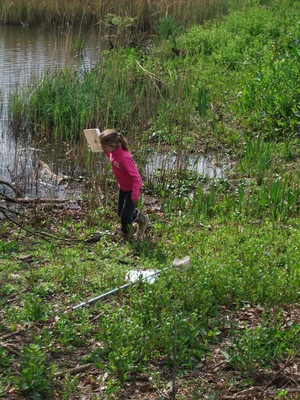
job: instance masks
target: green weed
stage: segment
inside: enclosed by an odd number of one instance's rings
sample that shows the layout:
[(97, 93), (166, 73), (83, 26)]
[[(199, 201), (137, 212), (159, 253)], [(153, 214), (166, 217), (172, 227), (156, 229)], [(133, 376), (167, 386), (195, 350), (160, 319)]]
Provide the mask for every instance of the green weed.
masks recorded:
[(20, 367), (20, 372), (21, 376), (19, 379), (19, 385), (20, 389), (25, 395), (30, 396), (31, 399), (36, 400), (43, 399), (50, 390), (51, 394), (51, 384), (53, 376), (54, 369), (52, 367), (48, 368), (46, 360), (46, 356), (43, 351), (39, 345), (31, 344), (29, 347), (25, 348), (22, 357)]
[(273, 363), (282, 359), (286, 356), (294, 353), (299, 345), (297, 338), (299, 331), (299, 326), (295, 325), (290, 326), (284, 329), (279, 324), (272, 326), (260, 326), (254, 329), (255, 330), (246, 329), (234, 335), (233, 348), (226, 352), (224, 354), (227, 360), (232, 367), (240, 369), (246, 374), (254, 375), (258, 368), (267, 368)]

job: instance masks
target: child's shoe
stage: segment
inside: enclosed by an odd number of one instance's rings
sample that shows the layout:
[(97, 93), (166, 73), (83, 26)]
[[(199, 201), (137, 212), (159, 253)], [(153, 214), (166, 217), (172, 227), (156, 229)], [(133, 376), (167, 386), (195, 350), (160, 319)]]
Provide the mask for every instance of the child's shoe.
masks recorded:
[(133, 243), (133, 238), (132, 234), (128, 233), (123, 233), (123, 240), (126, 244), (126, 242), (129, 243)]
[(139, 227), (138, 232), (138, 237), (140, 240), (142, 239), (149, 224), (149, 218), (140, 211), (138, 209), (137, 219), (136, 217), (135, 223), (136, 221)]

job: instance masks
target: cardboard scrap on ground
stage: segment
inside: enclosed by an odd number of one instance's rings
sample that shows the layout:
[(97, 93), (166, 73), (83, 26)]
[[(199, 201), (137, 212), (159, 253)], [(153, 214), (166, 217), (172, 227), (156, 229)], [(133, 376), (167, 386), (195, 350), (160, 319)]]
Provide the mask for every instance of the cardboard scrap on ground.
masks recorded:
[[(154, 283), (154, 282), (159, 275), (160, 271), (156, 271), (152, 269), (149, 269), (145, 270), (132, 270), (127, 273), (125, 279), (127, 281), (133, 282), (137, 282), (138, 280), (145, 281), (152, 283)], [(172, 265), (172, 266), (176, 268), (180, 268), (184, 266), (188, 266), (190, 263), (190, 258), (191, 257), (187, 256), (182, 259), (174, 259)]]

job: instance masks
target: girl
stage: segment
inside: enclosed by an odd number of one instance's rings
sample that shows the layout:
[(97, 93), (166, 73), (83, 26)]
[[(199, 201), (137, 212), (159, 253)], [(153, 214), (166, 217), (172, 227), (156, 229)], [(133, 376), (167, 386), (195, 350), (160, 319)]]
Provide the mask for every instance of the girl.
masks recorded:
[(140, 196), (142, 184), (142, 179), (139, 173), (132, 157), (130, 153), (127, 141), (123, 134), (119, 133), (113, 129), (107, 129), (100, 134), (100, 143), (105, 154), (109, 157), (112, 167), (113, 172), (117, 181), (119, 188), (118, 207), (117, 211), (118, 215), (121, 219), (121, 230), (125, 240), (130, 241), (132, 240), (132, 223), (136, 221), (139, 226), (138, 235), (141, 240), (149, 223), (149, 218), (136, 208), (138, 204)]

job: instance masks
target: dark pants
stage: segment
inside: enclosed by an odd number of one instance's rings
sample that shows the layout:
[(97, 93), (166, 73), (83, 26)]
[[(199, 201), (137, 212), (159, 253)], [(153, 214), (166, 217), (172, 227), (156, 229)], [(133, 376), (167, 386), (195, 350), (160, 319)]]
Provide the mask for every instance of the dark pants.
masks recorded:
[(131, 226), (134, 220), (135, 220), (137, 216), (137, 212), (136, 205), (132, 202), (131, 197), (131, 191), (127, 192), (125, 192), (121, 190), (119, 190), (118, 205), (118, 215), (121, 219), (121, 231), (124, 233), (129, 233), (131, 229)]

